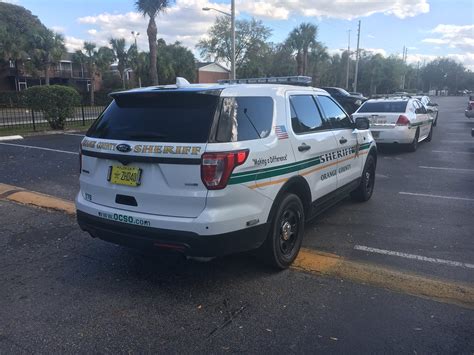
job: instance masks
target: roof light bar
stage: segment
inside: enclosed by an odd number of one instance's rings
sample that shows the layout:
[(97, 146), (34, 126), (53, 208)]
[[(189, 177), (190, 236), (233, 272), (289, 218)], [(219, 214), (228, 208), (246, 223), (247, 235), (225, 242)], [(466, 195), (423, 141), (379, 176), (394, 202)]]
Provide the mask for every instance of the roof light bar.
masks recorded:
[(284, 77), (274, 77), (258, 78), (236, 79), (228, 79), (218, 80), (218, 84), (284, 84), (288, 85), (309, 86), (312, 84), (312, 77), (306, 76), (286, 76)]

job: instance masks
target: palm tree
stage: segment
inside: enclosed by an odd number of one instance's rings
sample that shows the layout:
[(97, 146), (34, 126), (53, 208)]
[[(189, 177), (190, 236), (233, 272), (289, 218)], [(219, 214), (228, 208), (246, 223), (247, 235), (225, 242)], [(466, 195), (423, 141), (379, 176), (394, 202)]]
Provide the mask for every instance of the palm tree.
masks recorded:
[(60, 60), (62, 56), (66, 50), (64, 43), (64, 37), (60, 34), (47, 29), (41, 33), (37, 34), (35, 37), (37, 47), (34, 51), (34, 56), (39, 68), (40, 68), (44, 71), (45, 81), (45, 85), (50, 85), (50, 72), (51, 64), (55, 63)]
[(308, 66), (308, 56), (309, 50), (311, 46), (316, 44), (317, 26), (310, 23), (302, 23), (297, 27), (292, 30), (288, 36), (287, 43), (292, 49), (296, 51), (297, 71), (299, 75), (306, 75)]
[(123, 88), (125, 89), (125, 83), (124, 70), (125, 70), (129, 60), (128, 52), (127, 52), (125, 40), (124, 38), (116, 39), (118, 38), (111, 38), (109, 42), (111, 44), (114, 55), (114, 59), (118, 60), (118, 69), (122, 83)]
[(149, 21), (147, 29), (147, 33), (148, 37), (150, 54), (149, 55), (150, 64), (149, 66), (152, 85), (158, 85), (158, 75), (156, 61), (157, 63), (157, 28), (155, 20), (156, 17), (159, 13), (164, 11), (170, 4), (172, 0), (136, 0), (135, 3), (137, 9), (145, 16), (149, 16)]

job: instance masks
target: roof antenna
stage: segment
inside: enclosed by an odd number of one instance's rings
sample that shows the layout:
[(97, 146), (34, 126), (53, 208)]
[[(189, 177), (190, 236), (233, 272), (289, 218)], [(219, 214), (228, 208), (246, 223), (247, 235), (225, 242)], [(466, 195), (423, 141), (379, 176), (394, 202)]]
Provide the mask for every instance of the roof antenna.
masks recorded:
[(186, 87), (191, 85), (185, 78), (181, 77), (176, 77), (176, 85), (178, 88), (182, 87)]

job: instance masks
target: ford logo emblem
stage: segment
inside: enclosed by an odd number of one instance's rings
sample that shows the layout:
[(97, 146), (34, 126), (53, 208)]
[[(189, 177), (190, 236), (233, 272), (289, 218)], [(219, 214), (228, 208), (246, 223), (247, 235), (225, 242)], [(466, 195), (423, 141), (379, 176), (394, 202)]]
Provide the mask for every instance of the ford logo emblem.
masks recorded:
[(120, 144), (116, 146), (116, 149), (121, 152), (125, 153), (130, 152), (132, 148), (131, 147), (130, 145), (126, 144)]

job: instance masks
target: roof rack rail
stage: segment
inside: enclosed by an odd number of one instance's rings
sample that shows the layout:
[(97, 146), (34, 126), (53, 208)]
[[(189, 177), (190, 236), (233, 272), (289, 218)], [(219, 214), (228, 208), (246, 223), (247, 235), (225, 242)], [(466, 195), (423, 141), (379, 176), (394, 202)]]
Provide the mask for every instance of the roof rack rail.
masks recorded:
[(281, 84), (303, 86), (311, 86), (312, 82), (312, 77), (306, 76), (286, 76), (284, 77), (272, 77), (258, 78), (236, 79), (226, 79), (218, 80), (218, 84)]

